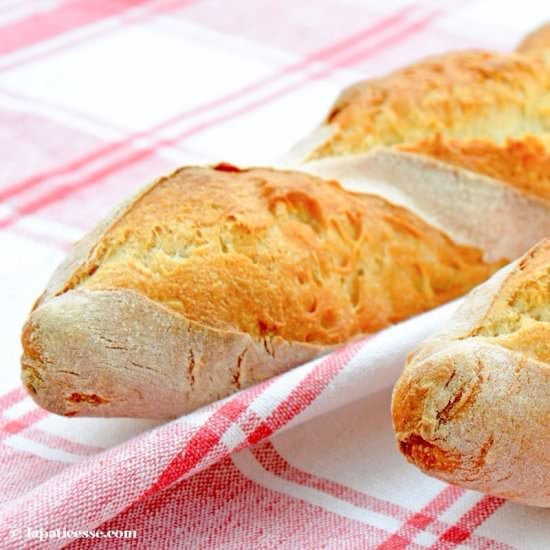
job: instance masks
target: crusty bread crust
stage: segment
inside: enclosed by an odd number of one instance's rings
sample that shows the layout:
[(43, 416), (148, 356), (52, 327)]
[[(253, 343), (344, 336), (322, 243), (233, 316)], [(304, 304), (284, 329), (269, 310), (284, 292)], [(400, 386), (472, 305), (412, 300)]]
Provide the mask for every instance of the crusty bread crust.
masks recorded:
[(497, 269), (505, 259), (485, 262), (480, 249), (459, 245), (408, 210), (375, 196), (344, 191), (338, 184), (303, 173), (262, 169), (240, 170), (227, 164), (212, 168), (185, 167), (158, 181), (121, 207), (74, 249), (53, 277), (23, 329), (23, 377), (34, 398), (43, 406), (63, 414), (155, 416), (174, 416), (297, 365), (344, 342), (430, 308), (463, 294)]
[(394, 389), (392, 408), (393, 420), (399, 447), (406, 458), (427, 473), (453, 483), (532, 505), (550, 507), (550, 240), (544, 240), (518, 261), (497, 273), (491, 280), (474, 290), (446, 329), (427, 340), (410, 356), (404, 372)]

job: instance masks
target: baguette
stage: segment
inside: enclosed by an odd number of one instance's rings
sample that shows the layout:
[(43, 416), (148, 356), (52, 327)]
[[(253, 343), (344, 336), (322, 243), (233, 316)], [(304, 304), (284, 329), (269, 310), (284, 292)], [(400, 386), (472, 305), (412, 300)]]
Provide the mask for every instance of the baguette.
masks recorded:
[(363, 334), (369, 333), (461, 295), (502, 266), (505, 257), (489, 263), (477, 247), (460, 245), (410, 211), (374, 195), (351, 193), (335, 183), (302, 173), (260, 169), (241, 170), (225, 164), (212, 168), (183, 168), (156, 182), (116, 211), (73, 249), (64, 263), (57, 269), (23, 329), (23, 382), (37, 402), (46, 409), (65, 415), (143, 416), (153, 418), (174, 417), (299, 364)]
[(515, 53), (508, 54), (480, 51), (454, 52), (432, 57), (379, 79), (360, 82), (343, 91), (319, 128), (296, 145), (285, 160), (287, 165), (341, 179), (345, 186), (348, 182), (341, 169), (344, 164), (356, 165), (355, 172), (365, 179), (372, 179), (367, 159), (370, 153), (382, 147), (431, 158), (456, 167), (492, 178), (530, 195), (550, 199), (550, 24), (527, 36)]
[(452, 483), (531, 505), (550, 507), (550, 240), (546, 239), (521, 258), (472, 292), (446, 329), (425, 341), (410, 357), (393, 393), (392, 414), (399, 448), (408, 460), (428, 474)]

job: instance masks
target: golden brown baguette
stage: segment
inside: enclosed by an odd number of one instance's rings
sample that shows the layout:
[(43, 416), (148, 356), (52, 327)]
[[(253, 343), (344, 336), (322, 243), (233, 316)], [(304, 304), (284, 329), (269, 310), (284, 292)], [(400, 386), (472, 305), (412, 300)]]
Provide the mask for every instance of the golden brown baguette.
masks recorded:
[[(545, 26), (529, 36), (519, 47), (519, 53), (504, 54), (479, 51), (454, 52), (430, 58), (381, 78), (357, 83), (344, 91), (331, 109), (321, 127), (296, 146), (287, 159), (288, 165), (309, 167), (312, 161), (325, 160), (324, 167), (330, 167), (329, 159), (338, 159), (352, 163), (381, 147), (430, 157), (460, 168), (489, 176), (530, 194), (548, 199), (550, 195), (550, 86), (549, 27)], [(330, 177), (340, 177), (336, 169), (331, 169)], [(370, 178), (371, 173), (363, 172), (363, 177)]]
[(24, 328), (22, 369), (25, 384), (40, 405), (59, 414), (173, 417), (303, 362), (357, 336), (374, 331), (459, 296), (490, 275), (506, 260), (483, 261), (483, 251), (473, 246), (460, 245), (410, 211), (373, 195), (346, 192), (336, 183), (300, 173), (261, 169), (240, 170), (227, 164), (212, 168), (183, 168), (159, 180), (114, 213), (75, 248), (53, 276), (43, 296), (37, 302)]
[(459, 485), (532, 505), (550, 507), (550, 239), (541, 242), (522, 258), (499, 272), (489, 281), (472, 292), (446, 329), (425, 341), (410, 357), (404, 372), (394, 389), (392, 408), (393, 420), (400, 449), (407, 459), (428, 474)]

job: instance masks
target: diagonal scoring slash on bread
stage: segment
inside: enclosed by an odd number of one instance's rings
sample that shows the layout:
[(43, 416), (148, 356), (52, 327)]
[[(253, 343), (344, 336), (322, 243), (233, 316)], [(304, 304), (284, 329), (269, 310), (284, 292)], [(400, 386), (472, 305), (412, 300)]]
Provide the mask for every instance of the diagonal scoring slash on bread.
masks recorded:
[(404, 372), (394, 389), (392, 412), (399, 447), (407, 459), (429, 474), (463, 486), (529, 504), (550, 507), (550, 239), (545, 239), (522, 258), (473, 291), (446, 329), (427, 340), (411, 355)]
[(539, 53), (501, 55), (470, 53), (445, 57), (345, 92), (322, 132), (328, 141), (307, 156), (317, 160), (299, 164), (299, 171), (268, 168), (241, 169), (225, 163), (214, 167), (186, 167), (158, 180), (119, 207), (72, 249), (35, 305), (23, 329), (23, 382), (40, 405), (59, 414), (164, 418), (177, 416), (293, 367), (349, 341), (461, 296), (550, 232), (549, 165), (539, 162), (535, 177), (500, 180), (503, 173), (478, 170), (424, 150), (403, 150), (431, 139), (442, 148), (479, 132), (482, 140), (510, 137), (525, 144), (523, 132), (533, 131), (528, 146), (540, 147), (548, 118), (546, 83), (549, 70)]

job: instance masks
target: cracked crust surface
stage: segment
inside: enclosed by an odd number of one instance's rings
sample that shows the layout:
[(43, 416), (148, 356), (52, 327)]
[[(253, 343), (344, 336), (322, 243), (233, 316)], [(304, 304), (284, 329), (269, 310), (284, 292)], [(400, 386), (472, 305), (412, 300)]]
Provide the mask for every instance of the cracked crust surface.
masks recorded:
[(545, 239), (522, 258), (499, 272), (488, 282), (474, 290), (446, 329), (427, 340), (411, 355), (403, 373), (394, 390), (392, 412), (398, 445), (406, 458), (427, 473), (453, 483), (532, 505), (550, 507), (550, 240)]
[(337, 129), (333, 137), (316, 150), (315, 155), (324, 156), (353, 152), (365, 151), (375, 146), (414, 143), (438, 133), (454, 139), (486, 138), (501, 144), (505, 139), (530, 134), (544, 134), (550, 129), (547, 116), (549, 72), (546, 66), (529, 56), (478, 51), (461, 51), (430, 58), (395, 72), (383, 78), (357, 83), (343, 92), (327, 116), (326, 123), (335, 125)]
[(303, 173), (257, 168), (241, 170), (228, 164), (211, 168), (185, 167), (154, 183), (116, 211), (77, 246), (54, 275), (29, 318), (23, 332), (23, 378), (33, 397), (48, 409), (68, 415), (124, 415), (154, 417), (175, 416), (292, 367), (360, 335), (374, 331), (463, 294), (501, 266), (503, 261), (485, 262), (479, 249), (460, 245), (406, 209), (372, 195), (347, 192), (336, 183)]

